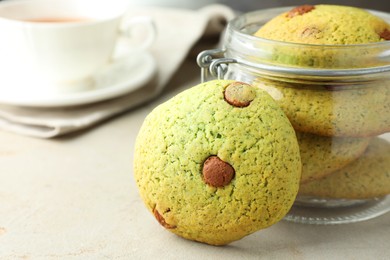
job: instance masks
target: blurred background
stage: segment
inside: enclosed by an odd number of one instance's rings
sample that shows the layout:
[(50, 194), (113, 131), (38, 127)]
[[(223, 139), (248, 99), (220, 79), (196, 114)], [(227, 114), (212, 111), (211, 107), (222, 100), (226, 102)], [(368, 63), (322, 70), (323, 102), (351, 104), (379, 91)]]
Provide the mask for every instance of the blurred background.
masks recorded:
[[(218, 3), (226, 5), (240, 12), (246, 12), (260, 9), (284, 6), (294, 6), (306, 4), (326, 4), (347, 5), (370, 9), (388, 12), (390, 12), (390, 0), (346, 0), (342, 1), (330, 0), (276, 0), (269, 1), (261, 0), (128, 0), (131, 4), (139, 6), (151, 6), (174, 7), (182, 8), (197, 9), (209, 4)], [(12, 0), (0, 0), (1, 1), (14, 1)]]
[(196, 9), (209, 4), (216, 3), (224, 4), (229, 6), (238, 11), (245, 12), (260, 9), (284, 6), (293, 6), (307, 4), (330, 4), (347, 5), (382, 11), (390, 12), (390, 0), (357, 0), (335, 1), (329, 1), (324, 0), (320, 1), (306, 0), (275, 0), (271, 1), (259, 0), (128, 0), (132, 3), (139, 5), (149, 5), (171, 7), (176, 7)]

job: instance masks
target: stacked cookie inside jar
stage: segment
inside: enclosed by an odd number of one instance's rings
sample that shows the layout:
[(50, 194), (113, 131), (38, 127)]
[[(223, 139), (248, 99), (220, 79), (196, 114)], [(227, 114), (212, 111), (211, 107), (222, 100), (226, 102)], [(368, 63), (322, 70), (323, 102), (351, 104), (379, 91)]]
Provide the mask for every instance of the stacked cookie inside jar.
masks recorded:
[(331, 201), (332, 206), (344, 206), (384, 197), (390, 194), (390, 147), (388, 135), (390, 128), (390, 27), (390, 15), (381, 12), (364, 10), (345, 6), (321, 5), (312, 6), (307, 5), (294, 8), (278, 8), (247, 13), (230, 22), (226, 31), (224, 41), (224, 56), (229, 58), (229, 63), (225, 78), (234, 79), (248, 82), (265, 90), (274, 98), (283, 109), (296, 131), (300, 149), (303, 169), (298, 201), (306, 202), (321, 201)]

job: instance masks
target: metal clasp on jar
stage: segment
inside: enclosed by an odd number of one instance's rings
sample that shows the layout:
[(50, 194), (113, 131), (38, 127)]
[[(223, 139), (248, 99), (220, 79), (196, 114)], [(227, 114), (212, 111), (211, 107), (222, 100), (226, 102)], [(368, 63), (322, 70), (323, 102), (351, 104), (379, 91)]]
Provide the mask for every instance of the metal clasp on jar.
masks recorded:
[(227, 71), (228, 64), (233, 63), (237, 63), (237, 60), (230, 58), (224, 58), (225, 50), (223, 49), (214, 49), (210, 50), (206, 50), (200, 53), (197, 57), (197, 63), (201, 70), (201, 83), (211, 80), (213, 77), (218, 79), (222, 79)]
[[(323, 81), (327, 78), (327, 81), (332, 80), (336, 80), (344, 79), (342, 80), (352, 79), (356, 82), (356, 77), (364, 77), (368, 76), (373, 77), (381, 73), (390, 72), (390, 66), (385, 66), (354, 68), (327, 68), (319, 69), (315, 67), (306, 66), (302, 67), (295, 67), (288, 64), (281, 64), (258, 60), (259, 61), (245, 60), (241, 58), (230, 58), (226, 57), (226, 49), (213, 49), (209, 50), (205, 50), (198, 54), (197, 58), (197, 62), (201, 70), (201, 83), (215, 78), (222, 79), (228, 70), (228, 64), (235, 63), (248, 68), (269, 73), (276, 75), (283, 75), (283, 77), (291, 77), (295, 78), (298, 77), (315, 79)], [(383, 57), (389, 56), (388, 52), (384, 52)]]

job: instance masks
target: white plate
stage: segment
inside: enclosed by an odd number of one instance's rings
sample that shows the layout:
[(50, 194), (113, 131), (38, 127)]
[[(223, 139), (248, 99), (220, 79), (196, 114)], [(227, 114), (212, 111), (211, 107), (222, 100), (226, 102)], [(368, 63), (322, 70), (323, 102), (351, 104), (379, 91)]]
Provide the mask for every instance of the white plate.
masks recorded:
[(87, 90), (70, 93), (47, 93), (44, 95), (29, 93), (24, 94), (19, 91), (8, 91), (11, 89), (17, 89), (18, 86), (12, 86), (12, 83), (5, 83), (0, 82), (1, 86), (6, 86), (6, 88), (0, 88), (0, 103), (12, 105), (38, 107), (57, 107), (82, 105), (109, 99), (129, 93), (141, 87), (149, 81), (153, 76), (156, 70), (156, 64), (154, 58), (146, 51), (140, 50), (117, 60), (111, 64), (102, 69), (92, 77), (92, 86)]

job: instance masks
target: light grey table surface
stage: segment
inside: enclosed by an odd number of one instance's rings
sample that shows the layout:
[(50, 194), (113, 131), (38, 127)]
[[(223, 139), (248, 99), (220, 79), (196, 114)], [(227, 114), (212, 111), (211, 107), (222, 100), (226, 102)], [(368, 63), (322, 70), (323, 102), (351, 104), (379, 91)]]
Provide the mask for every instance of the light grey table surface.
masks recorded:
[(169, 84), (163, 96), (150, 103), (81, 133), (50, 140), (37, 139), (0, 131), (0, 259), (377, 259), (390, 259), (390, 213), (368, 221), (345, 225), (323, 226), (296, 224), (282, 221), (267, 229), (255, 233), (227, 246), (215, 247), (182, 239), (164, 230), (146, 209), (141, 201), (133, 178), (132, 163), (134, 142), (139, 129), (146, 115), (158, 104), (182, 90), (198, 82), (198, 68), (192, 59), (184, 64), (181, 70)]

